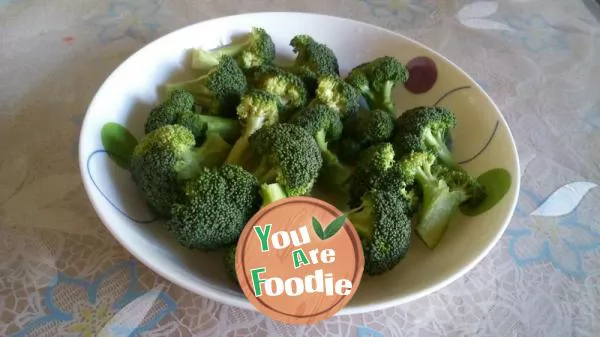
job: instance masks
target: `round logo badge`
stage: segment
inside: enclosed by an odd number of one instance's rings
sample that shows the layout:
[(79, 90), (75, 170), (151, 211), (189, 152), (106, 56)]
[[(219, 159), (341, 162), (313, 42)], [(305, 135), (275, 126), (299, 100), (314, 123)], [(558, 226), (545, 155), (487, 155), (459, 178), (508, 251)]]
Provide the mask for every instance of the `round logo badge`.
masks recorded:
[(261, 313), (275, 320), (290, 324), (311, 324), (330, 318), (348, 303), (358, 288), (363, 273), (364, 258), (360, 239), (354, 228), (342, 212), (333, 206), (321, 200), (308, 197), (293, 197), (277, 201), (263, 208), (252, 217), (244, 229), (238, 242), (236, 254), (236, 272), (241, 288), (248, 299)]

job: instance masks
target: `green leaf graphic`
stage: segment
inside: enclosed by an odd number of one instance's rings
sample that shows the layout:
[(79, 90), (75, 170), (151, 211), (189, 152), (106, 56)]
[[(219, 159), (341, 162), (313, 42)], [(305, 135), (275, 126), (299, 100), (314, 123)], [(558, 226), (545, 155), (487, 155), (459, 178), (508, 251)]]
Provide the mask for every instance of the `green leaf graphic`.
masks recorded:
[(325, 240), (335, 235), (342, 227), (346, 219), (346, 215), (341, 215), (332, 221), (326, 228), (324, 232), (325, 236)]
[(320, 223), (315, 217), (312, 217), (312, 222), (313, 228), (318, 237), (322, 240), (324, 240), (324, 232)]
[(111, 159), (122, 168), (127, 170), (129, 169), (130, 159), (134, 149), (138, 142), (128, 129), (121, 125), (120, 124), (111, 122), (104, 125), (101, 131), (101, 138), (103, 146)]

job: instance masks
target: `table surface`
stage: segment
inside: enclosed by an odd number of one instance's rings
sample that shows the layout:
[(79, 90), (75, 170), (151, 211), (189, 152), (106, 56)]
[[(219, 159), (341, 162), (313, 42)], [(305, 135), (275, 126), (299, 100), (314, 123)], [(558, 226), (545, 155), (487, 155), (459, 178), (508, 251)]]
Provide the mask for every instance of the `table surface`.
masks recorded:
[[(393, 0), (303, 1), (287, 0), (173, 1), (151, 0), (0, 0), (0, 240), (0, 336), (367, 336), (600, 336), (600, 188), (596, 188), (600, 178), (600, 7), (592, 0), (534, 0), (475, 1)], [(82, 186), (77, 165), (78, 134), (84, 114), (92, 96), (111, 71), (136, 50), (160, 36), (184, 26), (206, 19), (250, 11), (296, 11), (324, 13), (373, 23), (412, 37), (445, 55), (473, 76), (500, 106), (516, 138), (523, 173), (521, 194), (515, 215), (501, 241), (482, 262), (462, 278), (434, 294), (395, 308), (358, 315), (337, 317), (312, 326), (286, 326), (254, 313), (226, 306), (192, 294), (159, 277), (131, 257), (103, 227), (91, 207)]]

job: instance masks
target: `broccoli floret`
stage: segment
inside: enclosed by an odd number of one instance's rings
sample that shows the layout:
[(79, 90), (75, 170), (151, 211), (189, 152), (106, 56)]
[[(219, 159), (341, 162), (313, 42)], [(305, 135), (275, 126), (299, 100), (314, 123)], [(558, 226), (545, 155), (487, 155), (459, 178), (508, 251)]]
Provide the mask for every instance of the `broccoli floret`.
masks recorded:
[(171, 211), (172, 217), (167, 222), (167, 229), (181, 245), (190, 249), (197, 249), (209, 251), (226, 247), (237, 242), (242, 231), (247, 222), (260, 207), (259, 184), (256, 177), (238, 166), (230, 165), (225, 165), (219, 168), (204, 168), (202, 173), (195, 179), (188, 181), (184, 186), (184, 196), (180, 202), (174, 204)]
[(229, 246), (225, 249), (224, 258), (224, 264), (228, 275), (232, 281), (239, 285), (236, 269), (235, 262), (236, 264), (236, 253), (237, 241), (236, 243)]
[(201, 143), (204, 139), (207, 133), (217, 133), (226, 141), (231, 142), (237, 139), (240, 133), (240, 123), (235, 119), (226, 118), (217, 116), (199, 114), (194, 111), (194, 100), (191, 94), (183, 90), (179, 89), (172, 92), (168, 100), (151, 110), (145, 124), (145, 133), (147, 134), (163, 126), (176, 124), (181, 125), (189, 129), (194, 135), (196, 142)]
[(206, 74), (194, 79), (182, 82), (167, 84), (166, 89), (169, 94), (180, 88), (192, 94), (197, 105), (201, 106), (204, 114), (219, 115), (226, 117), (234, 117), (235, 113), (235, 108), (239, 104), (241, 95), (248, 89), (247, 80), (242, 70), (237, 64), (234, 59), (229, 56), (222, 56), (219, 60), (218, 65), (213, 68)]
[(406, 255), (409, 249), (412, 232), (411, 221), (404, 211), (406, 207), (403, 203), (403, 199), (396, 194), (391, 192), (372, 190), (363, 195), (360, 206), (348, 212), (348, 218), (355, 228), (361, 238), (365, 261), (364, 271), (370, 275), (378, 275), (390, 270), (400, 262)]
[(478, 182), (476, 178), (471, 176), (463, 168), (452, 168), (441, 165), (434, 165), (434, 174), (440, 177), (447, 182), (448, 186), (454, 189), (461, 189), (465, 191), (469, 198), (460, 205), (474, 208), (484, 201), (487, 196), (487, 193), (484, 186)]
[(242, 126), (242, 130), (241, 135), (236, 142), (226, 160), (226, 164), (235, 164), (244, 166), (251, 157), (249, 149), (249, 139), (255, 132), (263, 127), (275, 124), (279, 122), (278, 109), (278, 102), (277, 97), (263, 90), (253, 89), (243, 95), (240, 103), (237, 108), (237, 114)]
[(364, 194), (373, 189), (392, 192), (402, 199), (407, 206), (406, 210), (407, 216), (411, 217), (418, 207), (419, 197), (411, 184), (407, 183), (394, 152), (393, 147), (390, 143), (381, 143), (370, 147), (363, 152), (359, 161), (349, 180), (349, 199), (348, 203), (351, 208), (358, 207)]
[(323, 165), (320, 180), (325, 184), (337, 187), (343, 187), (347, 182), (352, 171), (350, 168), (340, 162), (335, 153), (328, 148), (328, 144), (339, 139), (342, 133), (343, 126), (338, 113), (334, 110), (323, 104), (314, 104), (298, 112), (291, 118), (290, 123), (300, 126), (309, 132), (315, 139), (320, 149), (323, 159)]
[(193, 112), (195, 104), (193, 95), (183, 90), (173, 90), (165, 101), (151, 110), (145, 124), (145, 133), (148, 134), (154, 130), (166, 125), (176, 124), (176, 122), (181, 112)]
[(286, 195), (291, 197), (305, 195), (311, 191), (322, 167), (323, 162), (319, 146), (309, 132), (297, 125), (285, 123), (274, 124), (274, 125), (262, 128), (252, 135), (249, 140), (253, 153), (259, 162), (252, 171), (258, 178), (261, 183), (271, 184), (278, 183)]
[(131, 172), (132, 178), (151, 207), (161, 216), (169, 216), (172, 204), (181, 200), (181, 182), (196, 177), (204, 167), (214, 167), (220, 165), (225, 159), (231, 147), (216, 133), (207, 134), (206, 140), (199, 147), (195, 147), (196, 143), (193, 133), (188, 129), (179, 125), (168, 125), (153, 131), (146, 135), (134, 149), (131, 161)]
[(453, 155), (446, 145), (446, 141), (450, 132), (456, 125), (456, 119), (454, 114), (450, 110), (440, 107), (417, 107), (404, 112), (396, 121), (396, 129), (394, 139), (395, 148), (398, 156), (403, 156), (415, 152), (421, 152), (430, 151), (435, 154), (440, 161), (448, 166), (457, 167), (457, 165)]
[(258, 68), (253, 72), (251, 84), (255, 88), (264, 90), (274, 95), (278, 98), (280, 111), (286, 114), (303, 107), (307, 104), (308, 98), (306, 88), (300, 78), (292, 73), (283, 70), (274, 66), (266, 65)]
[(382, 110), (375, 110), (369, 111), (361, 110), (355, 117), (347, 120), (344, 124), (344, 133), (349, 137), (356, 139), (361, 145), (361, 147), (366, 148), (378, 143), (390, 141), (393, 135), (395, 126), (395, 119), (389, 114)]
[(317, 82), (318, 78), (324, 75), (339, 75), (339, 64), (335, 53), (327, 45), (318, 42), (308, 35), (297, 35), (290, 41), (290, 45), (296, 55), (296, 59), (292, 65), (281, 65), (282, 68), (299, 76), (304, 82), (310, 97), (317, 88)]
[(395, 164), (395, 155), (392, 144), (386, 143), (382, 143), (371, 147), (362, 152), (356, 166), (349, 179), (349, 191), (350, 195), (349, 206), (352, 208), (358, 207), (364, 194), (371, 189), (383, 189), (385, 186), (386, 174), (390, 168)]
[(318, 78), (318, 85), (316, 91), (316, 96), (310, 103), (310, 105), (319, 104), (324, 104), (337, 112), (342, 120), (343, 122), (347, 117), (356, 113), (359, 109), (360, 105), (359, 101), (360, 97), (358, 91), (340, 78), (338, 75), (325, 75)]
[(398, 83), (404, 83), (408, 80), (409, 74), (408, 70), (396, 58), (389, 56), (384, 56), (375, 59), (370, 62), (361, 64), (350, 71), (346, 79), (347, 82), (357, 89), (365, 99), (367, 104), (371, 110), (378, 109), (384, 110), (395, 118), (395, 105), (392, 96), (392, 91)]
[(209, 50), (199, 48), (193, 49), (192, 64), (192, 68), (200, 70), (205, 70), (213, 68), (219, 64), (220, 57), (226, 55), (234, 58), (241, 69), (248, 70), (266, 64), (270, 64), (274, 59), (276, 55), (276, 49), (271, 37), (264, 29), (257, 27), (253, 27), (250, 32), (240, 39), (232, 42), (224, 46)]
[(436, 156), (430, 152), (414, 152), (400, 159), (400, 166), (405, 182), (410, 185), (414, 181), (422, 196), (421, 204), (417, 214), (416, 233), (425, 244), (431, 249), (435, 248), (444, 235), (453, 216), (461, 204), (467, 202), (477, 203), (483, 199), (483, 188), (464, 171), (446, 167), (436, 162)]
[(340, 159), (347, 163), (355, 163), (359, 157), (360, 152), (376, 144), (391, 141), (394, 134), (395, 125), (395, 121), (390, 114), (382, 110), (375, 110), (369, 111), (363, 110), (359, 110), (357, 114), (347, 118), (344, 122), (343, 135), (338, 147)]

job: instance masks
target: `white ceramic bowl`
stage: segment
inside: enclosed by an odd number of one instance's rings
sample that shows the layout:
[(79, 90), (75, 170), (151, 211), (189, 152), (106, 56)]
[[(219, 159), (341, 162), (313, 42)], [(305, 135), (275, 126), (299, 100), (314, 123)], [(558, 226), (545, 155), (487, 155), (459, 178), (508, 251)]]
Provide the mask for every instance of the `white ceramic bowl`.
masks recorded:
[[(474, 267), (498, 241), (512, 216), (518, 195), (520, 174), (516, 148), (508, 126), (498, 108), (474, 80), (447, 59), (417, 42), (387, 30), (364, 23), (322, 15), (298, 13), (254, 13), (221, 18), (195, 24), (173, 32), (149, 44), (130, 57), (113, 72), (100, 88), (89, 107), (81, 130), (79, 153), (82, 178), (90, 200), (101, 220), (118, 241), (134, 256), (161, 276), (190, 291), (226, 304), (254, 310), (245, 297), (226, 276), (220, 256), (182, 249), (153, 218), (138, 193), (128, 173), (113, 163), (104, 152), (100, 136), (104, 123), (115, 122), (126, 126), (138, 140), (142, 137), (144, 120), (150, 109), (160, 98), (158, 89), (164, 82), (194, 77), (185, 70), (189, 68), (188, 49), (195, 47), (212, 48), (229, 41), (232, 35), (246, 32), (253, 26), (264, 27), (271, 35), (281, 56), (294, 57), (289, 41), (295, 34), (308, 34), (331, 47), (339, 59), (342, 75), (358, 64), (383, 55), (395, 56), (406, 64), (417, 57), (424, 57), (410, 63), (412, 84), (430, 82), (426, 92), (414, 93), (399, 85), (394, 91), (399, 112), (420, 105), (432, 105), (439, 101), (439, 105), (450, 108), (458, 116), (458, 126), (453, 133), (453, 152), (470, 173), (477, 175), (494, 168), (504, 168), (510, 175), (510, 188), (500, 202), (483, 214), (473, 217), (458, 215), (443, 240), (434, 251), (430, 251), (416, 239), (407, 256), (395, 269), (382, 276), (364, 278), (354, 298), (339, 314), (349, 314), (380, 309), (413, 300), (444, 287)], [(432, 70), (438, 74), (435, 81), (425, 79)]]

